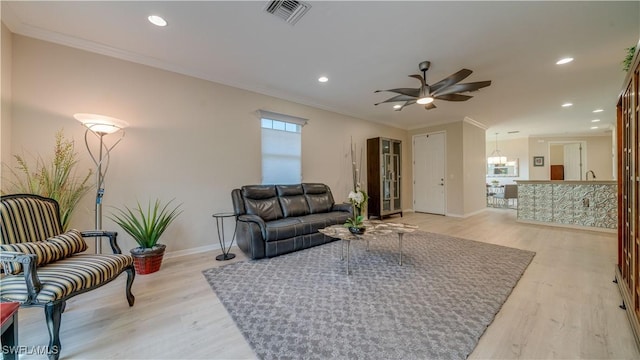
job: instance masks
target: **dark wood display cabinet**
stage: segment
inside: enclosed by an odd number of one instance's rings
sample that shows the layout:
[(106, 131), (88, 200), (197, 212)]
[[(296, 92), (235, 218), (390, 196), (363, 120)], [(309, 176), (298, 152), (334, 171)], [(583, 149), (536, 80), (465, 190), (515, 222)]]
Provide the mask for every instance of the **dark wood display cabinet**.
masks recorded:
[(640, 88), (640, 61), (637, 49), (632, 64), (626, 77), (623, 89), (618, 101), (617, 108), (618, 204), (618, 263), (616, 267), (616, 278), (623, 302), (622, 306), (627, 312), (638, 346), (640, 347), (640, 223), (639, 215), (640, 193)]
[(379, 137), (367, 139), (367, 190), (369, 198), (368, 203), (368, 217), (376, 217), (381, 219), (386, 216), (397, 214), (402, 215), (401, 190), (401, 141)]

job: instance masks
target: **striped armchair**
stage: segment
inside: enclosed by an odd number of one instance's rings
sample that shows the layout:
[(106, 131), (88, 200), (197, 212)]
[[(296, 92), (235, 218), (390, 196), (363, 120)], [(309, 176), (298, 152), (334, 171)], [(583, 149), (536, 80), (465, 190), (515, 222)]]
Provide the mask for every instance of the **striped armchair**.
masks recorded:
[[(23, 306), (43, 306), (50, 338), (48, 350), (48, 359), (58, 359), (61, 348), (59, 333), (61, 317), (68, 299), (74, 296), (97, 288), (113, 280), (123, 272), (127, 271), (126, 296), (129, 306), (133, 306), (135, 299), (131, 291), (135, 275), (132, 256), (123, 255), (116, 241), (117, 233), (105, 231), (83, 231), (71, 230), (63, 233), (60, 217), (59, 205), (55, 200), (29, 194), (4, 195), (0, 200), (0, 261), (4, 272), (0, 281), (0, 298), (4, 301), (17, 301)], [(105, 237), (109, 239), (113, 254), (80, 254), (88, 248), (83, 237)]]

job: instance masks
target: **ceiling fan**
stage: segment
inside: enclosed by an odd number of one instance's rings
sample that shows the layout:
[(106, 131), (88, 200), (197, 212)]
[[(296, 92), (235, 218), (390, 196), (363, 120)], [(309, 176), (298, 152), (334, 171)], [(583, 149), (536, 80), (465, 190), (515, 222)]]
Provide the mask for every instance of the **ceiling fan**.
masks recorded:
[(433, 104), (433, 100), (462, 101), (466, 101), (473, 96), (460, 94), (466, 92), (471, 92), (491, 85), (491, 81), (484, 81), (458, 84), (473, 72), (468, 69), (463, 69), (436, 83), (430, 86), (426, 82), (426, 72), (430, 66), (430, 61), (424, 61), (419, 64), (419, 69), (423, 74), (415, 74), (408, 76), (417, 79), (421, 82), (421, 88), (400, 88), (384, 90), (376, 90), (375, 93), (385, 91), (399, 94), (384, 101), (374, 104), (378, 105), (382, 103), (395, 102), (404, 102), (404, 104), (395, 107), (396, 112), (402, 110), (405, 106), (410, 105), (415, 103), (425, 105), (426, 110), (432, 109), (437, 107)]

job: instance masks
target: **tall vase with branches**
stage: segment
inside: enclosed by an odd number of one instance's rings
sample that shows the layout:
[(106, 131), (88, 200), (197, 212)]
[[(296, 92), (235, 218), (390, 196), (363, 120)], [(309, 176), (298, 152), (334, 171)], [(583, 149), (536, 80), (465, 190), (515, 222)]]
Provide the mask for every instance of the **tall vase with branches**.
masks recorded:
[(75, 152), (73, 140), (69, 140), (64, 137), (63, 129), (56, 133), (53, 159), (49, 163), (40, 156), (35, 157), (34, 163), (30, 163), (24, 155), (13, 155), (18, 166), (12, 167), (3, 163), (3, 167), (8, 169), (9, 179), (3, 179), (2, 186), (2, 193), (23, 193), (34, 194), (55, 199), (59, 204), (60, 208), (62, 225), (64, 230), (68, 229), (71, 217), (77, 205), (81, 199), (92, 187), (88, 182), (93, 173), (90, 168), (84, 177), (77, 177), (78, 154)]
[(365, 191), (361, 187), (361, 176), (363, 160), (363, 150), (361, 147), (359, 162), (357, 160), (357, 152), (356, 145), (351, 138), (351, 160), (353, 183), (353, 189), (348, 196), (353, 208), (353, 217), (348, 219), (344, 226), (351, 228), (363, 228), (363, 223), (364, 219), (363, 208), (366, 204), (368, 197)]

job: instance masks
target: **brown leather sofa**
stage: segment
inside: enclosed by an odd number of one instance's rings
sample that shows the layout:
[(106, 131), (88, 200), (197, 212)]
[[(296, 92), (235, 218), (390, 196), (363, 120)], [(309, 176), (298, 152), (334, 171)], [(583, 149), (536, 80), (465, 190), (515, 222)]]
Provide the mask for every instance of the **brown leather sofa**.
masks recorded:
[(314, 183), (304, 183), (293, 185), (249, 185), (232, 191), (232, 198), (234, 210), (237, 220), (236, 238), (239, 248), (252, 259), (257, 259), (276, 256), (322, 244), (336, 240), (317, 231), (331, 225), (344, 223), (352, 214), (351, 205), (347, 203), (343, 204), (335, 204), (330, 188), (324, 184)]

